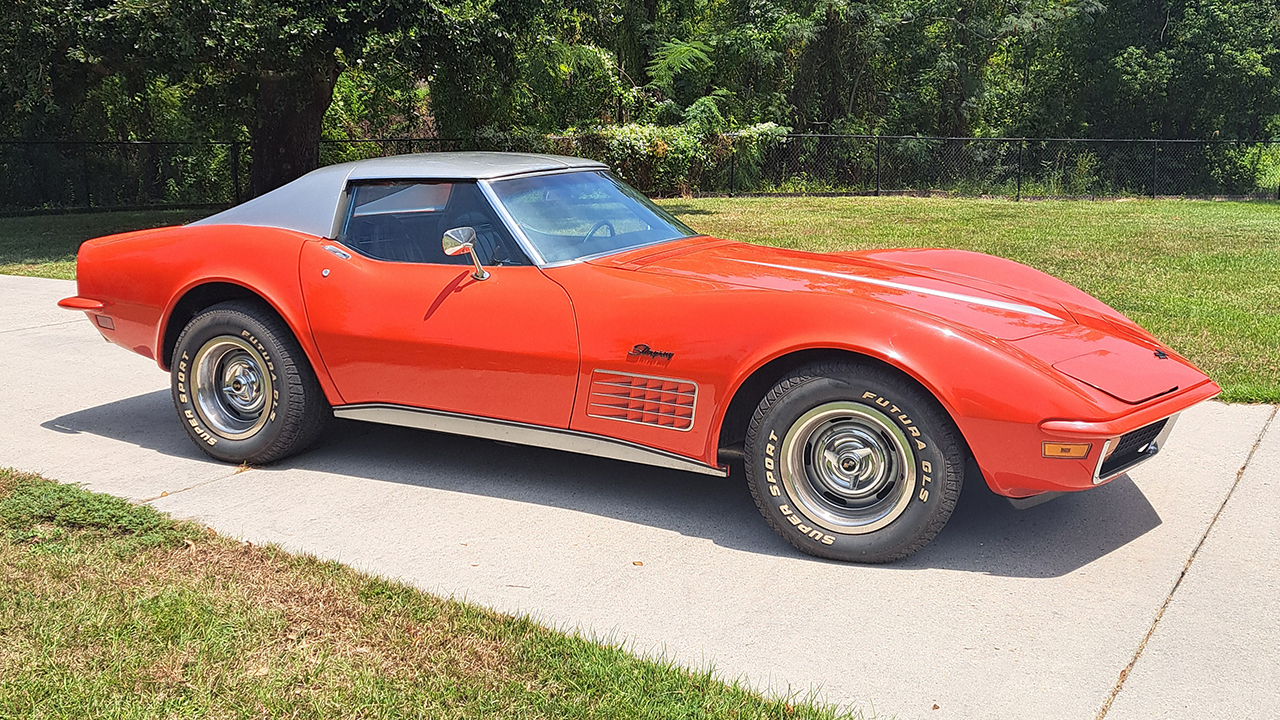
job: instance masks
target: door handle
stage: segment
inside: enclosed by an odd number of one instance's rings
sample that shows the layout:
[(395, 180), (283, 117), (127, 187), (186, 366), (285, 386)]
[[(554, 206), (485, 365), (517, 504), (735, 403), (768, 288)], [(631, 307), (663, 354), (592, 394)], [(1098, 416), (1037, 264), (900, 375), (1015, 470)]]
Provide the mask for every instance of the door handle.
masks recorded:
[(322, 245), (322, 249), (327, 251), (342, 259), (347, 260), (351, 259), (351, 255), (343, 250), (333, 245)]

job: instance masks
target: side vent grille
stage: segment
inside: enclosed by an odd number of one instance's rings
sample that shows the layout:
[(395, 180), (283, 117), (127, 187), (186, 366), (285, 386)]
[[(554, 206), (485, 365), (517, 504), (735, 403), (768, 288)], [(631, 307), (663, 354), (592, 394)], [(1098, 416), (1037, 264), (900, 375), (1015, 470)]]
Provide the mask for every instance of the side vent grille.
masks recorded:
[(697, 384), (691, 381), (600, 370), (595, 370), (592, 376), (591, 391), (587, 411), (588, 416), (651, 425), (684, 431), (692, 428), (697, 394)]

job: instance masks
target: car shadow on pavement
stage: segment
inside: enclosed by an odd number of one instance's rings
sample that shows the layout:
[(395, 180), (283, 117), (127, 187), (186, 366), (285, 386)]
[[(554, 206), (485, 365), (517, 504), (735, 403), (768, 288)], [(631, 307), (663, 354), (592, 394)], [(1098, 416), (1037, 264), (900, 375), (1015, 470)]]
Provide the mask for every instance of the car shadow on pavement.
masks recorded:
[[(278, 472), (294, 469), (527, 502), (657, 527), (692, 537), (702, 537), (734, 550), (788, 557), (802, 556), (766, 527), (739, 472), (720, 478), (486, 440), (350, 421), (335, 421), (312, 451), (257, 471)], [(947, 526), (935, 540), (910, 559), (882, 567), (889, 569), (938, 568), (1026, 578), (1058, 577), (1074, 571), (1136, 539), (1160, 524), (1159, 515), (1129, 477), (1123, 476), (1103, 487), (1064, 497), (1027, 510), (1016, 510), (979, 480), (968, 483)], [(42, 423), (43, 428), (62, 433), (88, 433), (143, 447), (167, 455), (213, 463), (194, 446), (174, 419), (169, 391), (158, 391), (71, 413)]]

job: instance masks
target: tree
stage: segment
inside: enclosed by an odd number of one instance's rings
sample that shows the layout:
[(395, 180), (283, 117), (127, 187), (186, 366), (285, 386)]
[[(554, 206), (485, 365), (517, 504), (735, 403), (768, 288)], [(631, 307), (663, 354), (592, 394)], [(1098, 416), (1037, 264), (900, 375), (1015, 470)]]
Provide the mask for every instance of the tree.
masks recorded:
[(307, 0), (298, 3), (279, 0), (168, 0), (136, 9), (139, 46), (146, 54), (185, 74), (208, 73), (213, 81), (233, 89), (230, 96), (249, 105), (246, 117), (253, 150), (251, 192), (258, 195), (316, 168), (323, 119), (329, 107), (342, 65), (375, 55), (382, 62), (406, 59), (429, 67), (470, 41), (470, 50), (479, 44), (473, 38), (489, 29), (484, 22), (492, 16), (487, 2), (439, 2), (435, 0)]
[(73, 125), (58, 118), (94, 105), (89, 100), (102, 88), (116, 88), (113, 98), (97, 106), (133, 113), (126, 126), (149, 138), (147, 117), (136, 107), (155, 87), (185, 85), (192, 117), (219, 117), (221, 129), (246, 127), (253, 150), (251, 194), (261, 194), (317, 167), (322, 125), (340, 73), (352, 62), (405, 63), (427, 78), (476, 65), (511, 66), (514, 46), (510, 31), (537, 11), (537, 2), (509, 3), (493, 0), (169, 0), (140, 3), (123, 0), (68, 0), (64, 3), (17, 0), (0, 18), (13, 21), (7, 35), (0, 35), (0, 55), (8, 60), (26, 54), (26, 62), (7, 62), (0, 78), (0, 97), (12, 102), (9, 117), (33, 122), (43, 134), (66, 134)]

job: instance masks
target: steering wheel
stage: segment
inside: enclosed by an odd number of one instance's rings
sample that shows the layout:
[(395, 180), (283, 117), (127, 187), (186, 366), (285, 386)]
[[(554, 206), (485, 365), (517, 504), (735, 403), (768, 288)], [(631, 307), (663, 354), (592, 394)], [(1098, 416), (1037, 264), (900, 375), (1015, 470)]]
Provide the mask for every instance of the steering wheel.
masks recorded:
[(604, 227), (608, 227), (610, 232), (608, 237), (612, 237), (616, 235), (616, 230), (612, 224), (606, 220), (602, 220), (593, 225), (581, 242), (581, 244), (586, 244), (596, 232)]

